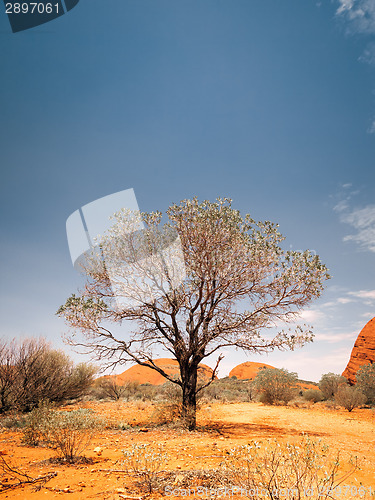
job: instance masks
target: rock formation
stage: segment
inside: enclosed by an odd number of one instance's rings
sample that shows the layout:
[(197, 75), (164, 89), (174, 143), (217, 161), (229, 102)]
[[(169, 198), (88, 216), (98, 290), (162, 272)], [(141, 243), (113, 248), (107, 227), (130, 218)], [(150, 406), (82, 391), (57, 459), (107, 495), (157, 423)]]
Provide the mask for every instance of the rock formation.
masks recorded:
[(347, 378), (350, 384), (356, 384), (356, 371), (362, 366), (369, 363), (375, 363), (375, 316), (364, 327), (358, 335), (351, 353), (350, 359), (342, 375)]
[[(163, 376), (153, 369), (139, 365), (135, 365), (118, 375), (112, 375), (106, 377), (115, 377), (117, 384), (121, 385), (129, 381), (136, 381), (140, 383), (148, 383), (154, 385), (161, 385), (167, 381)], [(177, 378), (179, 375), (179, 366), (177, 360), (166, 358), (161, 358), (154, 360), (155, 364), (164, 370), (167, 374)], [(207, 380), (211, 378), (213, 370), (206, 365), (202, 364), (198, 368), (198, 378), (200, 379)]]
[(234, 376), (238, 379), (254, 379), (258, 372), (260, 368), (276, 368), (272, 366), (264, 363), (261, 363), (248, 361), (238, 365), (231, 370), (229, 374), (229, 378)]

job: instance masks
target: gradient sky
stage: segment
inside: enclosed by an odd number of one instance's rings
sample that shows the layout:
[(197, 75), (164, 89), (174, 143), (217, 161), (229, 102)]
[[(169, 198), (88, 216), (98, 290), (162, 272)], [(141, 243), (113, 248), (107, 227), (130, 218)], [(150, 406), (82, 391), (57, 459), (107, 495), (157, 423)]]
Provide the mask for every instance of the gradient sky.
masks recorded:
[(42, 26), (13, 35), (2, 3), (0, 10), (1, 67), (0, 94), (1, 221), (0, 302), (1, 333), (3, 337), (45, 336), (57, 347), (64, 347), (60, 336), (67, 328), (54, 312), (81, 283), (71, 263), (65, 229), (66, 218), (82, 205), (123, 189), (134, 188), (141, 211), (164, 210), (172, 203), (195, 196), (212, 200), (221, 195), (233, 198), (233, 206), (257, 219), (278, 222), (288, 248), (315, 250), (333, 274), (322, 297), (303, 313), (303, 319), (314, 326), (315, 343), (293, 352), (248, 357), (240, 352), (226, 350), (220, 373), (223, 377), (237, 364), (247, 360), (260, 361), (297, 372), (301, 378), (315, 380), (328, 371), (339, 373), (344, 370), (358, 332), (375, 312), (375, 0), (353, 0), (83, 0), (67, 15)]

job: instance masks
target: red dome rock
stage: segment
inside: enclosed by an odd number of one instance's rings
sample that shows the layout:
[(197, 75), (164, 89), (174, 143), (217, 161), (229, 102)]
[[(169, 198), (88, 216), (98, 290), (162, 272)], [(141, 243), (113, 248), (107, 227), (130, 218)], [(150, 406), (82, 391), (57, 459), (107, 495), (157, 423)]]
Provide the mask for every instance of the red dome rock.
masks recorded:
[(348, 379), (349, 383), (353, 384), (356, 383), (356, 374), (359, 368), (366, 364), (375, 363), (375, 316), (364, 327), (359, 334), (356, 340), (348, 363), (342, 375)]

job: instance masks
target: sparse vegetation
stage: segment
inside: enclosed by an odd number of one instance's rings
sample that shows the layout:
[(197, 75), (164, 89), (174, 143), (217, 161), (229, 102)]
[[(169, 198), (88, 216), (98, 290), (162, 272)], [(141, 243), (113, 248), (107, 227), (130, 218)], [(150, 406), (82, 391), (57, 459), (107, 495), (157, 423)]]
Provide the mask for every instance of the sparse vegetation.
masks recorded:
[(339, 454), (331, 453), (328, 446), (320, 441), (315, 441), (306, 436), (298, 443), (281, 443), (276, 440), (260, 441), (252, 441), (248, 444), (231, 449), (225, 459), (224, 463), (233, 484), (247, 492), (246, 496), (250, 498), (262, 498), (275, 499), (282, 498), (291, 499), (307, 497), (323, 499), (339, 497), (341, 492), (339, 488), (342, 481), (347, 479), (357, 468), (354, 462), (349, 470), (343, 474)]
[(92, 414), (91, 410), (81, 409), (69, 411), (64, 411), (52, 410), (49, 405), (43, 404), (36, 408), (27, 416), (25, 426), (23, 430), (23, 437), (22, 441), (29, 446), (37, 446), (42, 443), (54, 450), (58, 458), (68, 462), (74, 462), (88, 446), (94, 434), (104, 428), (104, 422)]
[(52, 408), (49, 402), (43, 401), (39, 403), (38, 407), (34, 408), (30, 413), (28, 413), (24, 420), (22, 442), (29, 446), (38, 446), (41, 441), (45, 441), (47, 437), (47, 433), (49, 425), (49, 420), (52, 414)]
[(159, 475), (162, 470), (168, 461), (168, 457), (162, 445), (139, 444), (134, 444), (130, 450), (123, 450), (124, 460), (124, 465), (127, 471), (137, 477), (139, 486), (148, 493), (152, 493), (154, 489), (159, 486)]
[(80, 457), (89, 444), (94, 434), (103, 428), (104, 422), (100, 419), (92, 415), (91, 410), (81, 409), (70, 411), (54, 411), (49, 416), (46, 427), (46, 436), (48, 441), (48, 445), (54, 449), (58, 457), (68, 462), (73, 462)]

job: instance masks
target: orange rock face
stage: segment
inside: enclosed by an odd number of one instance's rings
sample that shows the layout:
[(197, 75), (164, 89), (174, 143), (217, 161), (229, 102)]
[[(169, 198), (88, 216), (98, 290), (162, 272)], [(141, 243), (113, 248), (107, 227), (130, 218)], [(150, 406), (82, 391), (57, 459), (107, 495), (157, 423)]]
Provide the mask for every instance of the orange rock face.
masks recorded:
[[(115, 377), (117, 384), (121, 385), (129, 381), (136, 381), (140, 383), (148, 383), (154, 385), (160, 385), (166, 382), (166, 379), (156, 371), (150, 368), (139, 365), (134, 365), (120, 374), (111, 376), (109, 377)], [(177, 378), (180, 374), (178, 362), (174, 359), (165, 358), (162, 358), (154, 360), (155, 364), (164, 370), (167, 374)], [(198, 377), (207, 380), (212, 377), (212, 369), (206, 365), (202, 364), (198, 366)]]
[(229, 376), (230, 377), (236, 376), (237, 379), (254, 379), (258, 372), (260, 368), (276, 368), (272, 366), (264, 363), (262, 363), (248, 361), (236, 366), (230, 371)]
[(356, 383), (356, 371), (362, 366), (369, 363), (375, 363), (375, 317), (366, 324), (359, 334), (355, 343), (347, 366), (342, 374), (352, 384)]

